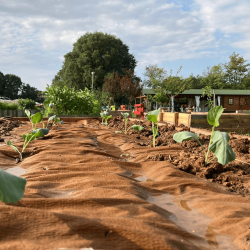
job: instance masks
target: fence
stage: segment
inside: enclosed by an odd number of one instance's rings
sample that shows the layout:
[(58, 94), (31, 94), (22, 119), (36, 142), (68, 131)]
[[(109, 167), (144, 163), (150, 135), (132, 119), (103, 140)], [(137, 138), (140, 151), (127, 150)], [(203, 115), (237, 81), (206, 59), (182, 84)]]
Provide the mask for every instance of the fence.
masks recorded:
[[(24, 110), (0, 110), (0, 117), (10, 117), (8, 116), (15, 117), (27, 117)], [(31, 115), (36, 113), (40, 111), (38, 110), (30, 110)]]
[[(211, 125), (207, 122), (207, 113), (199, 113), (201, 114), (189, 113), (181, 113), (161, 112), (158, 118), (159, 123), (160, 122), (165, 122), (173, 124), (176, 126), (183, 124), (189, 127), (207, 129), (211, 129)], [(243, 134), (250, 133), (250, 114), (236, 113), (224, 113), (220, 118), (219, 123), (220, 123), (219, 127), (215, 128), (215, 130), (218, 130), (228, 132), (234, 132), (234, 131), (240, 134)]]

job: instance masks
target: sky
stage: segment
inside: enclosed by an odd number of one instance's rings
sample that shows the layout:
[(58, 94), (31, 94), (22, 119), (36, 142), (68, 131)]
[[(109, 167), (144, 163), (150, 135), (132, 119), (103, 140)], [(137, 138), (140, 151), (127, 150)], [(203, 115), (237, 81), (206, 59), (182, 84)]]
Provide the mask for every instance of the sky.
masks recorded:
[(129, 52), (135, 56), (137, 63), (134, 73), (143, 80), (146, 66), (156, 65), (175, 75), (180, 67), (183, 66), (179, 76), (188, 77), (192, 74), (199, 75), (208, 67), (229, 62), (229, 57), (234, 52), (250, 62), (250, 0), (176, 0), (172, 1), (162, 0), (49, 0), (0, 0), (0, 71), (4, 74), (13, 74), (19, 76), (23, 82), (44, 91), (47, 84), (51, 84), (54, 77), (62, 67), (65, 54), (72, 51), (74, 42), (88, 32), (93, 33), (97, 31), (113, 35), (122, 40), (130, 48)]

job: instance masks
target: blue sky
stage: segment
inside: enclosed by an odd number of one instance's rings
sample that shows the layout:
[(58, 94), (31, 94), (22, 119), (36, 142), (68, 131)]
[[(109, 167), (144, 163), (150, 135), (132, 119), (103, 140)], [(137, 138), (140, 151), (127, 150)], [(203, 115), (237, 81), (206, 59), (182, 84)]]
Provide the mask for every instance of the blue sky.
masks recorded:
[(128, 45), (138, 62), (134, 72), (144, 80), (145, 67), (156, 64), (168, 72), (172, 69), (174, 75), (182, 65), (181, 75), (187, 78), (190, 74), (199, 75), (209, 66), (211, 67), (218, 64), (229, 62), (229, 56), (236, 52), (250, 62), (250, 0), (177, 0), (173, 1), (161, 0), (83, 0), (38, 0), (34, 1), (26, 0), (0, 0), (0, 71), (5, 74), (14, 74), (20, 76), (23, 82), (44, 91), (47, 83), (50, 85), (52, 80), (62, 66), (65, 54), (72, 51), (73, 43), (81, 36), (88, 32), (98, 31), (114, 35)]

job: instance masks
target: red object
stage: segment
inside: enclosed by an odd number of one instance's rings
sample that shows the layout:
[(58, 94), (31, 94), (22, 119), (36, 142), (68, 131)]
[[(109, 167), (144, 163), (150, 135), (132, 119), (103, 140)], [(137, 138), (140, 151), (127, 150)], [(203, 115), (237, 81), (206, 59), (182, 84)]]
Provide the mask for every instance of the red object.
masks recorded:
[(135, 104), (134, 106), (136, 109), (134, 112), (135, 115), (140, 116), (141, 116), (141, 120), (143, 120), (144, 114), (144, 104)]
[(120, 106), (122, 110), (126, 110), (126, 105), (122, 105)]

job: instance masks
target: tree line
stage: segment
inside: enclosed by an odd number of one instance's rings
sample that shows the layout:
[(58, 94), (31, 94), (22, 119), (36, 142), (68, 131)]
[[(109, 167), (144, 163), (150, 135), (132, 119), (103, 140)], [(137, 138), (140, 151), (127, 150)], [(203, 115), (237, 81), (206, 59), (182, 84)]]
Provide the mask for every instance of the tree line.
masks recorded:
[(42, 91), (40, 91), (36, 88), (22, 82), (20, 77), (17, 76), (12, 74), (6, 74), (4, 75), (0, 70), (0, 97), (6, 97), (12, 100), (17, 99), (24, 99), (28, 98), (33, 100), (37, 102), (43, 102), (44, 99), (40, 97), (42, 93)]

